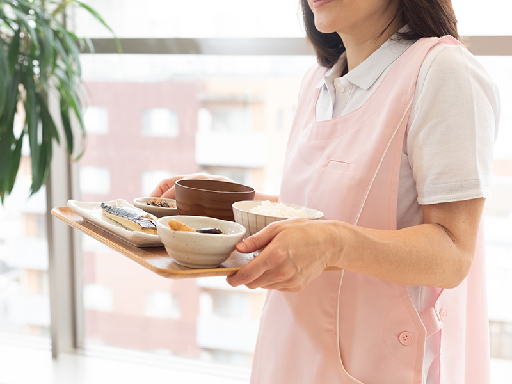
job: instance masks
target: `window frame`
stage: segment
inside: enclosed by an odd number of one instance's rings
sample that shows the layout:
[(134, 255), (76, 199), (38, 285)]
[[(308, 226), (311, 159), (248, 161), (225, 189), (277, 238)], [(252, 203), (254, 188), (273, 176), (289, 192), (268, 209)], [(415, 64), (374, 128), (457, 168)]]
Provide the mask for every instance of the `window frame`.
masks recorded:
[[(84, 347), (84, 315), (82, 287), (83, 283), (82, 253), (80, 247), (80, 234), (62, 222), (52, 220), (50, 212), (52, 207), (65, 206), (68, 199), (80, 200), (78, 184), (78, 165), (70, 161), (65, 148), (61, 146), (55, 149), (49, 179), (47, 183), (47, 234), (49, 253), (49, 277), (50, 291), (52, 356), (55, 360), (60, 354), (80, 349)], [(304, 38), (119, 38), (123, 51), (119, 53), (117, 49), (116, 40), (112, 38), (93, 38), (94, 53), (102, 54), (141, 54), (145, 55), (160, 54), (229, 55), (282, 55), (302, 56), (315, 54), (312, 48)], [(512, 56), (512, 35), (510, 36), (467, 36), (460, 38), (467, 46), (470, 52), (476, 56)], [(58, 105), (49, 106), (53, 113), (58, 113)], [(91, 54), (86, 49), (83, 54)]]

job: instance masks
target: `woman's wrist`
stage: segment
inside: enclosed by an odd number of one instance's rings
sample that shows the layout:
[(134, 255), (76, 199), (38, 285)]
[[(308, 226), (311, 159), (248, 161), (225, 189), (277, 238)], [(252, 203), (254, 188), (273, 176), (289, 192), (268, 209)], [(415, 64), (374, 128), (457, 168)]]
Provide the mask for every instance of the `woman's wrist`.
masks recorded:
[(331, 251), (329, 253), (329, 257), (327, 261), (327, 267), (336, 267), (343, 268), (343, 262), (347, 247), (350, 240), (349, 239), (350, 230), (347, 228), (351, 226), (344, 222), (335, 220), (325, 221), (326, 227), (326, 231), (327, 235), (326, 240)]

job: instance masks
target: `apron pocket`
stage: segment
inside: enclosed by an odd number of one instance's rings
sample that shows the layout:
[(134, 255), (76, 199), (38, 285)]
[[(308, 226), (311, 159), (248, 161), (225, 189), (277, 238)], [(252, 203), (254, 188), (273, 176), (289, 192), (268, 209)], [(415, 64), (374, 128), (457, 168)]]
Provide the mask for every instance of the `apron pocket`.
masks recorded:
[(337, 160), (329, 160), (327, 164), (326, 163), (326, 168), (330, 170), (333, 170), (341, 172), (348, 172), (350, 171), (351, 163), (346, 162)]

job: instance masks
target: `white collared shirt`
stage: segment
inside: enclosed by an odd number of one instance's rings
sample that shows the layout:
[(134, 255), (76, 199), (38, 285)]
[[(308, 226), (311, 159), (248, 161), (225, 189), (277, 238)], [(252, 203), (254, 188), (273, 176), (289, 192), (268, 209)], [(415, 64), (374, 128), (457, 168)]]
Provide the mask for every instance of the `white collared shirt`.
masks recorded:
[[(423, 223), (421, 204), (436, 204), (490, 196), (493, 155), (493, 147), (497, 132), (499, 119), (499, 96), (495, 84), (477, 60), (464, 47), (441, 44), (434, 47), (428, 54), (421, 68), (408, 122), (401, 161), (398, 195), (397, 224), (398, 229)], [(320, 93), (316, 108), (317, 121), (327, 120), (347, 114), (362, 106), (377, 88), (394, 63), (414, 42), (399, 40), (392, 37), (363, 62), (340, 78), (346, 63), (345, 53), (319, 83)], [(427, 339), (423, 370), (424, 384), (436, 384), (439, 370), (439, 334), (435, 333)], [(409, 294), (419, 313), (432, 306), (437, 297), (437, 289), (421, 286), (407, 286)]]
[[(489, 196), (492, 165), (492, 152), (499, 122), (499, 96), (495, 84), (477, 60), (464, 47), (440, 44), (430, 51), (421, 67), (408, 123), (401, 164), (398, 203), (398, 229), (422, 223), (423, 219), (420, 204), (434, 204)], [(395, 61), (413, 42), (391, 38), (362, 63), (343, 76), (339, 76), (346, 64), (346, 57), (343, 53), (339, 60), (318, 84), (321, 89), (316, 108), (317, 122), (348, 114), (363, 105), (377, 88)]]
[(320, 81), (316, 88), (322, 88), (320, 96), (317, 104), (316, 113), (318, 121), (328, 120), (351, 112), (363, 104), (373, 92), (388, 71), (401, 54), (415, 42), (411, 41), (400, 41), (391, 39), (387, 41), (368, 58), (341, 78), (340, 75), (347, 66), (345, 53), (343, 53), (338, 61), (326, 74)]

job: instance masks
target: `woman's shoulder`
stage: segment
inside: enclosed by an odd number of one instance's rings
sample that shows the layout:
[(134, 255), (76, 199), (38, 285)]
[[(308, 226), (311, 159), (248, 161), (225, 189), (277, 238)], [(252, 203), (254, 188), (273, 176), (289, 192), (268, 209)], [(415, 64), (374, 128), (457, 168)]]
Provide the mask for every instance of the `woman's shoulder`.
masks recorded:
[(495, 83), (487, 71), (477, 58), (463, 45), (456, 45), (444, 43), (440, 43), (433, 47), (427, 55), (422, 65), (419, 75), (418, 81), (420, 85), (428, 78), (428, 81), (445, 80), (449, 77), (453, 80), (457, 79), (460, 81), (475, 81), (484, 86), (495, 88)]

